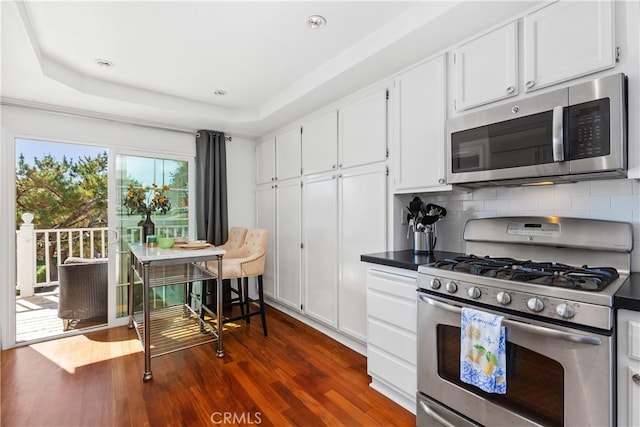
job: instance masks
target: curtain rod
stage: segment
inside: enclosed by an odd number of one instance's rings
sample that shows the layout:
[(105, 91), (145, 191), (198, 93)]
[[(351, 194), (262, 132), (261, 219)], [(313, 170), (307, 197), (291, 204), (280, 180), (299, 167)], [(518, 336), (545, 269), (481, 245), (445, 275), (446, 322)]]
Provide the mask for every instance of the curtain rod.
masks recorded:
[[(225, 141), (232, 141), (232, 136), (226, 136), (224, 137)], [(200, 136), (200, 134), (196, 132), (195, 135), (195, 136), (199, 138)]]

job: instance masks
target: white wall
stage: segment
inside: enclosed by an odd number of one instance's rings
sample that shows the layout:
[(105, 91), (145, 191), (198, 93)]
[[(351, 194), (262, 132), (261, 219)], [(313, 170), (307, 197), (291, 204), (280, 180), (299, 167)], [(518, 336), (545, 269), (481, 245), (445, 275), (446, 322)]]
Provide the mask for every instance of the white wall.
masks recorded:
[(251, 228), (256, 227), (256, 204), (255, 200), (256, 162), (255, 141), (236, 137), (232, 137), (232, 140), (227, 142), (227, 172), (228, 194), (228, 205), (229, 227), (237, 226)]
[[(438, 236), (437, 249), (443, 251), (464, 252), (464, 242), (461, 235), (467, 219), (501, 216), (547, 216), (574, 217), (621, 221), (633, 224), (634, 248), (632, 254), (632, 271), (640, 271), (640, 184), (637, 180), (623, 179), (610, 180), (594, 181), (538, 187), (496, 187), (477, 189), (468, 193), (441, 195), (419, 194), (423, 202), (439, 204), (447, 209), (447, 216), (438, 223)], [(406, 206), (413, 195), (395, 197)]]

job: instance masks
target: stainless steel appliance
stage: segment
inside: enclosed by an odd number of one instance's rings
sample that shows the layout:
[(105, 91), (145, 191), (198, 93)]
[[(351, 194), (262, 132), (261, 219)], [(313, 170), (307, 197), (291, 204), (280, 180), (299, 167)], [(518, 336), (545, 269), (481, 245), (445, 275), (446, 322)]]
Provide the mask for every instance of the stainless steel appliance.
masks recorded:
[[(615, 344), (614, 329), (613, 296), (629, 277), (633, 234), (631, 224), (619, 222), (550, 217), (505, 217), (469, 220), (465, 227), (466, 255), (419, 267), (418, 288), (418, 363), (417, 425), (476, 426), (613, 426), (615, 421), (614, 352)], [(467, 307), (504, 316), (502, 324), (506, 329), (506, 394), (487, 393), (460, 380), (461, 307)]]
[(462, 184), (473, 187), (492, 184), (543, 182), (569, 182), (587, 179), (626, 177), (627, 161), (627, 79), (622, 73), (569, 87), (453, 118), (448, 121), (447, 168), (447, 181), (451, 184)]

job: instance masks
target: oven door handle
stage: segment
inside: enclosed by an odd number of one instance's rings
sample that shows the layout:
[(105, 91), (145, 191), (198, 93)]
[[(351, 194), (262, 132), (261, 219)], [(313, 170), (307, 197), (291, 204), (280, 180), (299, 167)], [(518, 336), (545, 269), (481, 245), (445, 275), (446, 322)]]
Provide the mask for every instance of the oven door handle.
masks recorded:
[[(503, 318), (502, 325), (509, 328), (522, 330), (530, 333), (549, 337), (562, 339), (573, 342), (584, 344), (597, 345), (601, 345), (602, 341), (596, 337), (570, 333), (565, 332), (541, 326), (524, 323)], [(461, 308), (456, 306), (431, 299), (424, 295), (419, 295), (421, 300), (435, 307), (457, 314), (461, 314)]]
[(424, 401), (420, 400), (419, 404), (422, 410), (428, 415), (436, 421), (443, 425), (445, 427), (456, 427), (456, 426), (448, 421), (443, 417), (427, 405)]

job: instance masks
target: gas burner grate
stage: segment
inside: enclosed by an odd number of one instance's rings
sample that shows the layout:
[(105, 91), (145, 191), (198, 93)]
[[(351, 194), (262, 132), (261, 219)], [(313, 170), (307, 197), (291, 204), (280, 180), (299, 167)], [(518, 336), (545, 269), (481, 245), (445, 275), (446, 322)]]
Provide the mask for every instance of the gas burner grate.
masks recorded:
[(560, 263), (546, 262), (536, 262), (529, 260), (518, 260), (511, 258), (489, 257), (479, 257), (471, 254), (442, 260), (435, 263), (433, 267), (441, 269), (466, 273), (475, 275), (522, 282), (526, 282), (551, 286), (598, 292), (617, 279), (619, 275), (615, 268), (607, 267), (590, 267), (586, 265), (577, 267)]

